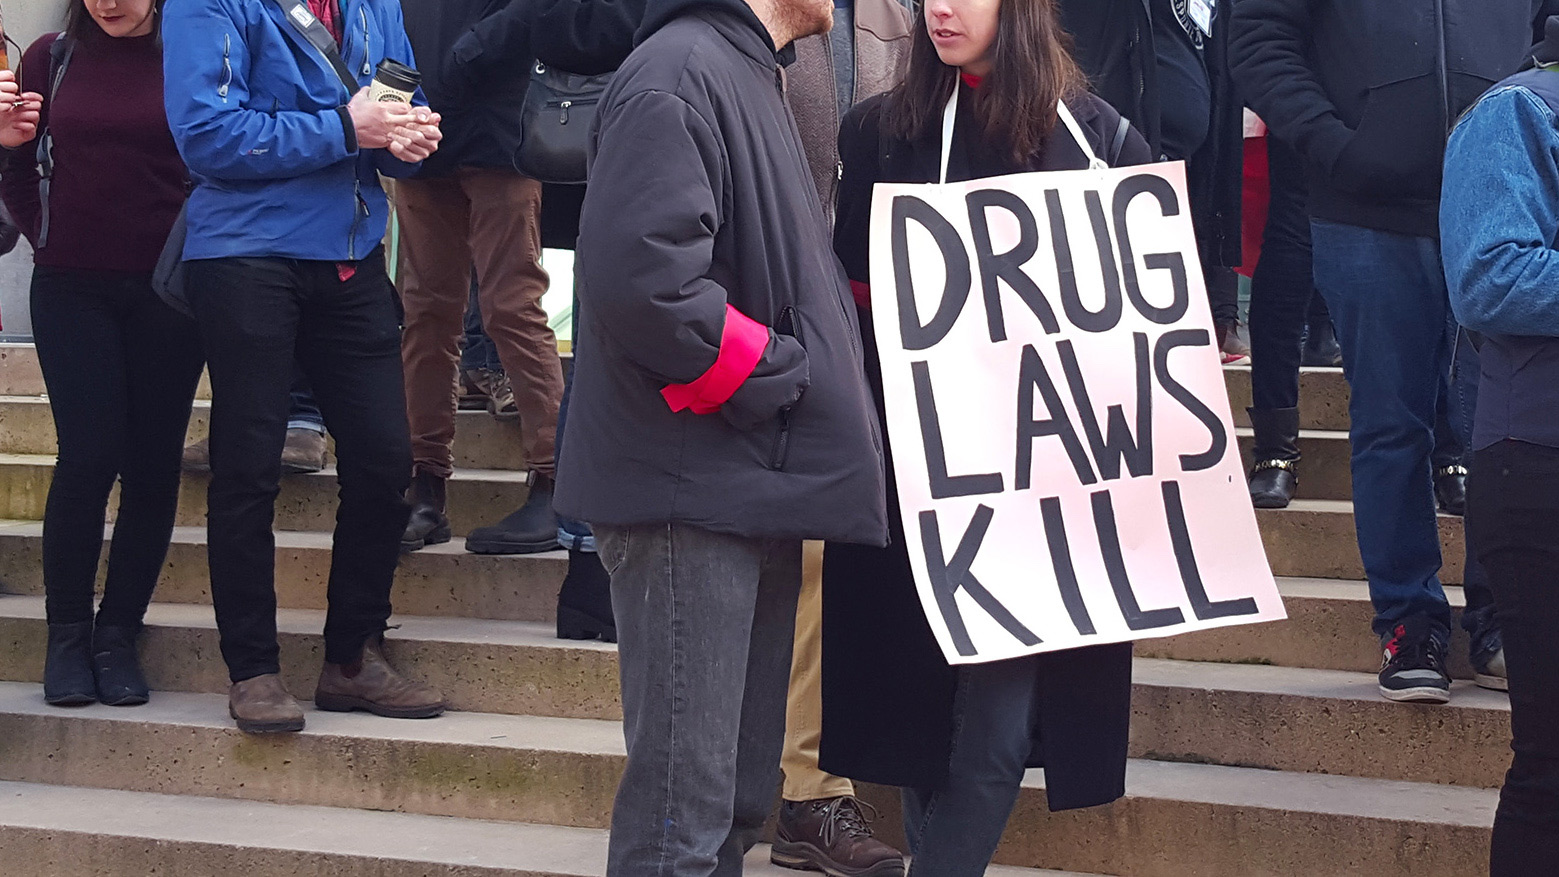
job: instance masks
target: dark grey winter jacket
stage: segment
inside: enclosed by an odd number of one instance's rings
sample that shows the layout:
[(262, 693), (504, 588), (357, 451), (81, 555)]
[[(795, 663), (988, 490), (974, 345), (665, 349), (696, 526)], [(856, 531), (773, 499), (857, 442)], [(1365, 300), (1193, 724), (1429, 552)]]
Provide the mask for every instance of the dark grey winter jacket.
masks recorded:
[[(556, 507), (561, 514), (608, 526), (676, 522), (748, 537), (811, 538), (882, 545), (887, 531), (880, 436), (862, 364), (859, 331), (847, 278), (832, 253), (830, 233), (784, 96), (778, 54), (765, 28), (742, 0), (652, 0), (635, 49), (603, 98), (577, 248), (581, 323), (567, 437), (560, 460)], [(674, 413), (661, 395), (664, 387), (694, 382), (717, 360), (728, 306), (770, 329), (758, 366), (715, 414)]]

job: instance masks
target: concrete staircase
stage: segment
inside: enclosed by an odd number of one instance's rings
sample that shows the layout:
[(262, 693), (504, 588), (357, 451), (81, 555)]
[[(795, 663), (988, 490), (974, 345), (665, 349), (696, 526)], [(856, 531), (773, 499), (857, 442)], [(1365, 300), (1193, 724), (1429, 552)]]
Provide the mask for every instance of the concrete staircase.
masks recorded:
[[(39, 521), (52, 468), (53, 430), (31, 349), (0, 345), (0, 872), (8, 876), (172, 874), (569, 877), (604, 874), (607, 817), (623, 759), (615, 648), (553, 639), (552, 605), (567, 559), (560, 553), (510, 559), (466, 554), (460, 540), (404, 558), (397, 580), (393, 659), (442, 688), (458, 711), (433, 722), (412, 722), (311, 712), (307, 732), (272, 739), (243, 736), (231, 727), (205, 569), (204, 478), (188, 478), (174, 543), (145, 637), (144, 660), (156, 694), (145, 708), (63, 710), (44, 706), (39, 687), (45, 638)], [(1338, 371), (1304, 374), (1304, 501), (1259, 519), (1292, 618), (1284, 623), (1209, 632), (1139, 645), (1128, 797), (1110, 807), (1054, 815), (1046, 810), (1042, 773), (1029, 777), (991, 875), (1085, 874), (1172, 877), (1343, 875), (1459, 877), (1484, 873), (1497, 786), (1508, 763), (1506, 698), (1458, 681), (1449, 707), (1387, 704), (1374, 691), (1379, 650), (1369, 632), (1370, 609), (1354, 542), (1347, 473), (1346, 388)], [(335, 483), (331, 472), (288, 479), (278, 506), (278, 582), (283, 661), (292, 690), (307, 695), (317, 674)], [(460, 414), (456, 435), (460, 470), (449, 493), (457, 534), (496, 519), (524, 500), (517, 429), (480, 413)], [(1449, 581), (1460, 579), (1461, 523), (1442, 520)], [(882, 833), (898, 837), (892, 792), (869, 787), (863, 793), (883, 808)], [(1231, 398), (1241, 416), (1249, 391), (1248, 371), (1228, 370)], [(760, 848), (748, 873), (776, 874)], [(1454, 646), (1458, 676), (1469, 676), (1461, 641)], [(203, 435), (206, 410), (201, 402), (190, 435)]]

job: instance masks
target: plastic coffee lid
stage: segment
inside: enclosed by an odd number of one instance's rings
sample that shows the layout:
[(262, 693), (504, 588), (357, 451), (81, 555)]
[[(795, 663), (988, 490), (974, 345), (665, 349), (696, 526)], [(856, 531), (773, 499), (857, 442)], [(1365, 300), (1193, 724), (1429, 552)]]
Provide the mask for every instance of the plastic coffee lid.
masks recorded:
[(374, 78), (386, 85), (405, 91), (414, 91), (420, 84), (422, 77), (419, 71), (394, 60), (386, 59), (379, 64)]

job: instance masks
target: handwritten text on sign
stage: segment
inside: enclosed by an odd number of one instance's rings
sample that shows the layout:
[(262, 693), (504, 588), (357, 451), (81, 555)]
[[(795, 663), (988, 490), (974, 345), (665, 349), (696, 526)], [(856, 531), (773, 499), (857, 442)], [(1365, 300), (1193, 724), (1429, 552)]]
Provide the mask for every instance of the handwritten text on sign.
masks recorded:
[(872, 299), (901, 509), (916, 583), (928, 617), (949, 662), (966, 663), (1283, 618), (1284, 613), (1248, 500), (1187, 203), (1183, 164), (1108, 170), (1026, 174), (945, 185), (877, 185), (871, 231)]

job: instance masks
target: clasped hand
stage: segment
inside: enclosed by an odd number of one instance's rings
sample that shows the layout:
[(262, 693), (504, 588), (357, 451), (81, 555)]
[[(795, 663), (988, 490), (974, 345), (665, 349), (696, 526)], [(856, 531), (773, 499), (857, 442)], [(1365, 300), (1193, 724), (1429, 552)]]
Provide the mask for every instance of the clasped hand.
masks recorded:
[(22, 93), (12, 71), (0, 70), (0, 146), (9, 149), (18, 147), (30, 141), (36, 136), (43, 97), (36, 93)]
[(364, 88), (353, 97), (347, 108), (353, 122), (359, 147), (366, 149), (387, 148), (395, 157), (407, 162), (418, 162), (424, 160), (437, 150), (442, 134), (439, 127), (441, 116), (425, 107), (414, 107), (402, 102), (383, 102), (370, 100), (368, 88)]

